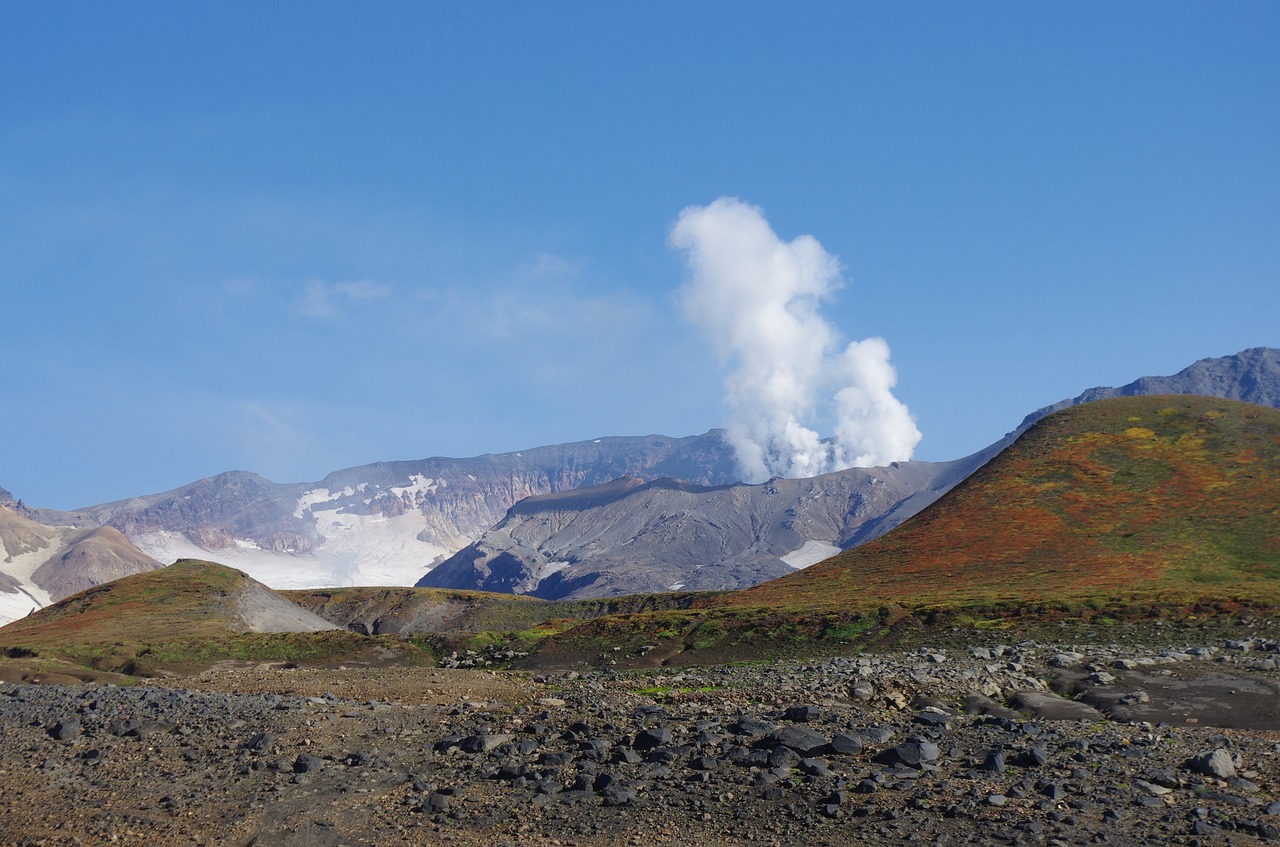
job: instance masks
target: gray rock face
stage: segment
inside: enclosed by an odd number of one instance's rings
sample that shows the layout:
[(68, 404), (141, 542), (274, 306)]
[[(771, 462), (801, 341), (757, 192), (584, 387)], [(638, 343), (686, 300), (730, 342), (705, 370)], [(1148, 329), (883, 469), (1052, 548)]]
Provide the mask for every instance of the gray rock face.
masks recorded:
[(487, 753), (510, 741), (516, 736), (504, 733), (502, 734), (481, 734), (470, 736), (462, 740), (458, 746), (466, 753)]
[(716, 590), (744, 588), (794, 571), (883, 533), (933, 501), (993, 455), (985, 452), (950, 463), (906, 462), (884, 468), (852, 469), (807, 479), (776, 479), (760, 485), (702, 486), (668, 478), (649, 482), (633, 477), (588, 489), (529, 498), (513, 506), (501, 523), (427, 574), (418, 586), (479, 589), (558, 599), (676, 590)]
[(228, 614), (234, 628), (259, 633), (312, 632), (338, 629), (338, 626), (292, 603), (260, 583), (249, 579), (244, 589), (233, 596)]
[(1095, 721), (1103, 719), (1103, 715), (1093, 707), (1049, 693), (1036, 691), (1020, 691), (1013, 694), (1010, 701), (1015, 708), (1025, 710), (1042, 719), (1051, 720), (1072, 720)]
[(878, 760), (888, 765), (905, 765), (909, 767), (918, 767), (924, 764), (937, 760), (940, 754), (939, 747), (934, 743), (925, 739), (913, 738), (903, 744), (890, 748), (882, 753)]
[(235, 566), (282, 588), (345, 585), (409, 585), (434, 563), (475, 540), (521, 498), (601, 484), (628, 474), (651, 479), (673, 474), (707, 485), (732, 482), (736, 476), (733, 454), (716, 430), (703, 435), (680, 438), (657, 436), (607, 438), (462, 459), (440, 458), (374, 464), (338, 471), (315, 483), (278, 484), (243, 470), (221, 474), (171, 491), (67, 512), (36, 510), (43, 523), (82, 528), (110, 526), (120, 530), (147, 553), (167, 563), (177, 558), (203, 558)]
[[(677, 439), (660, 436), (606, 438), (461, 459), (439, 457), (415, 461), (383, 462), (336, 471), (316, 483), (279, 484), (245, 471), (223, 473), (168, 492), (90, 507), (73, 513), (48, 512), (48, 516), (94, 525), (112, 525), (131, 537), (158, 531), (181, 532), (210, 551), (232, 546), (236, 539), (252, 540), (266, 551), (305, 553), (325, 541), (315, 518), (324, 511), (392, 517), (416, 510), (431, 518), (421, 540), (456, 549), (495, 523), (511, 505), (525, 497), (599, 484), (631, 473), (651, 479), (673, 474), (708, 484), (728, 483), (736, 477), (731, 451), (715, 430), (703, 435)], [(299, 509), (299, 500), (305, 492), (323, 490), (337, 495)], [(434, 483), (411, 492), (415, 477)]]
[(806, 756), (814, 756), (827, 752), (829, 745), (827, 737), (815, 730), (799, 726), (790, 726), (782, 729), (770, 736), (768, 740), (774, 745), (788, 748)]

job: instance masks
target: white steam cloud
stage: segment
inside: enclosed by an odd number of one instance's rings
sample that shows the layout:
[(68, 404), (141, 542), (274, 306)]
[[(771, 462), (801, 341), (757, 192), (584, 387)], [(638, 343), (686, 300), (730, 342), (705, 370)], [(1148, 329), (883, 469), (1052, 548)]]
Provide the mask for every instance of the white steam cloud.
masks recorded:
[[(774, 476), (806, 477), (851, 467), (872, 467), (908, 459), (921, 436), (906, 406), (891, 394), (897, 376), (889, 361), (889, 347), (881, 337), (851, 342), (841, 351), (839, 334), (821, 315), (819, 305), (840, 285), (841, 265), (811, 236), (803, 235), (790, 242), (780, 241), (758, 208), (734, 198), (720, 198), (708, 206), (685, 208), (670, 232), (670, 245), (686, 252), (691, 276), (682, 291), (685, 315), (708, 335), (720, 354), (735, 366), (726, 381), (727, 432), (746, 482), (759, 482)], [(833, 421), (833, 437), (825, 440), (809, 426), (816, 419)]]

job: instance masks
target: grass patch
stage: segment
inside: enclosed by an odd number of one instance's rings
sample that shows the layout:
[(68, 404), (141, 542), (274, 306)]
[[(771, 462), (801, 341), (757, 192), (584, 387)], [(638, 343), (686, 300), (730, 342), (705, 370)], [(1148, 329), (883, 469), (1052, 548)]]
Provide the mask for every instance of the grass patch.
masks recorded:
[(715, 646), (725, 638), (726, 630), (721, 620), (713, 618), (697, 625), (689, 634), (689, 648), (697, 650), (705, 650)]
[(834, 641), (854, 641), (863, 637), (879, 628), (879, 621), (870, 617), (863, 617), (839, 624), (829, 626), (823, 633), (823, 638)]
[(214, 563), (186, 560), (169, 567), (132, 576), (90, 589), (19, 620), (0, 631), (0, 649), (9, 655), (23, 655), (62, 660), (93, 669), (143, 676), (166, 670), (180, 671), (198, 669), (219, 661), (290, 661), (313, 664), (352, 662), (379, 664), (393, 662), (409, 665), (433, 664), (434, 656), (428, 638), (388, 636), (369, 637), (342, 630), (296, 633), (246, 633), (237, 614), (236, 598), (247, 589), (258, 590), (244, 573)]

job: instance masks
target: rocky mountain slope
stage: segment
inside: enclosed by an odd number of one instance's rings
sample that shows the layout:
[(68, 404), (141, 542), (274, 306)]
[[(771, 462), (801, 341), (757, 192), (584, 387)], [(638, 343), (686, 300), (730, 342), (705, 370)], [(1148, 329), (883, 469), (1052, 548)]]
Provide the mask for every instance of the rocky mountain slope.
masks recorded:
[(763, 485), (707, 488), (670, 481), (620, 481), (600, 488), (547, 497), (533, 497), (515, 505), (498, 525), (424, 576), (417, 585), (505, 591), (555, 599), (655, 591), (737, 589), (773, 579), (880, 536), (915, 515), (1010, 444), (1036, 421), (1057, 410), (1110, 397), (1161, 394), (1206, 395), (1280, 407), (1280, 349), (1255, 348), (1236, 355), (1201, 361), (1170, 377), (1146, 377), (1119, 388), (1095, 388), (1030, 414), (1016, 430), (978, 454), (949, 463), (904, 462), (885, 468), (848, 470), (804, 480), (775, 480)]
[(225, 473), (164, 493), (105, 504), (72, 512), (34, 511), (46, 523), (80, 527), (111, 526), (123, 532), (142, 550), (164, 563), (181, 558), (210, 558), (242, 569), (275, 588), (351, 585), (411, 585), (435, 562), (466, 545), (499, 520), (510, 506), (527, 496), (600, 484), (629, 474), (650, 478), (677, 476), (707, 484), (723, 484), (735, 478), (732, 454), (717, 430), (679, 439), (660, 436), (606, 438), (461, 459), (443, 458), (379, 463), (337, 471), (316, 483), (277, 484), (255, 474), (241, 471)]
[(627, 477), (602, 486), (528, 498), (513, 506), (501, 523), (421, 579), (419, 586), (480, 589), (526, 594), (549, 599), (609, 596), (658, 591), (739, 589), (783, 575), (828, 557), (857, 542), (868, 531), (880, 532), (932, 501), (990, 457), (985, 453), (948, 463), (906, 462), (884, 468), (854, 469), (807, 479), (776, 479), (762, 485), (700, 486), (669, 478), (649, 482)]
[(8, 497), (5, 504), (0, 502), (0, 588), (0, 625), (19, 618), (34, 610), (82, 590), (131, 574), (159, 568), (160, 563), (141, 552), (119, 531), (109, 527), (82, 529), (65, 526), (50, 526), (29, 518), (12, 497)]

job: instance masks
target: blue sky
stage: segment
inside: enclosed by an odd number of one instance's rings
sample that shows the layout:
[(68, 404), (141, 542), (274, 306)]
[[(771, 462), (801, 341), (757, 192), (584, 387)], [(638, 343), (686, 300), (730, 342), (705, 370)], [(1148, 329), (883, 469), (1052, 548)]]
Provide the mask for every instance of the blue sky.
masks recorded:
[(759, 207), (782, 240), (810, 234), (841, 261), (844, 283), (822, 310), (845, 340), (884, 337), (899, 378), (895, 391), (923, 432), (916, 458), (951, 459), (986, 446), (1034, 409), (1092, 386), (1177, 371), (1197, 359), (1280, 343), (1280, 7), (1273, 3), (316, 3), (51, 3), (0, 6), (0, 381), (0, 485), (32, 504), (67, 508), (164, 490), (228, 469), (250, 469), (280, 482), (314, 480), (335, 469), (374, 461), (495, 452), (611, 434), (696, 434), (723, 423), (726, 364), (679, 307), (687, 266), (667, 237), (682, 209), (732, 196)]

